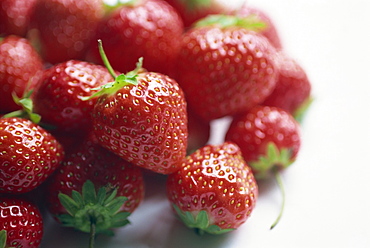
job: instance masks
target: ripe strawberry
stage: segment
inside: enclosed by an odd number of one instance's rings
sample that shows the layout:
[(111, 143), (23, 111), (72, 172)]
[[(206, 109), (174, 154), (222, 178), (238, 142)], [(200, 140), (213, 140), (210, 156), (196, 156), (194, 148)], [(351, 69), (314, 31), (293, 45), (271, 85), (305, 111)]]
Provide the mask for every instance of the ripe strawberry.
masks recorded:
[(82, 60), (84, 57), (88, 46), (95, 34), (95, 30), (98, 22), (104, 15), (104, 5), (102, 0), (39, 0), (35, 3), (33, 14), (31, 15), (30, 26), (36, 31), (34, 36), (35, 42), (39, 43), (42, 57), (48, 62), (54, 64), (73, 59)]
[(279, 70), (279, 78), (276, 87), (269, 97), (264, 101), (263, 105), (273, 106), (281, 108), (287, 111), (293, 115), (296, 119), (301, 120), (305, 112), (309, 106), (312, 100), (311, 93), (311, 84), (309, 79), (304, 69), (300, 66), (298, 62), (284, 52), (282, 51), (278, 54), (277, 58)]
[(18, 97), (22, 97), (25, 93), (25, 91), (32, 89), (37, 81), (40, 73), (43, 68), (42, 60), (36, 51), (27, 39), (15, 35), (11, 35), (4, 38), (0, 43), (0, 112), (4, 113), (14, 111), (22, 108), (14, 102), (12, 95), (13, 93)]
[(136, 63), (140, 57), (144, 57), (146, 69), (153, 72), (160, 72), (168, 75), (172, 70), (175, 58), (179, 48), (181, 36), (183, 32), (183, 24), (181, 19), (173, 8), (167, 3), (161, 0), (133, 0), (114, 8), (99, 24), (96, 35), (93, 41), (88, 55), (86, 60), (98, 63), (103, 63), (100, 56), (96, 40), (101, 39), (105, 45), (105, 51), (113, 68), (117, 70), (125, 73), (134, 69)]
[(15, 117), (13, 118), (6, 118), (2, 117), (0, 121), (0, 193), (21, 193), (28, 192), (35, 188), (45, 181), (49, 176), (59, 165), (64, 155), (63, 150), (61, 146), (52, 135), (36, 124), (28, 120)]
[(97, 99), (91, 99), (86, 101), (81, 98), (90, 96), (95, 92), (94, 88), (101, 86), (113, 80), (113, 78), (105, 67), (82, 61), (70, 60), (56, 65), (44, 71), (41, 80), (37, 85), (32, 97), (34, 105), (34, 112), (42, 115), (42, 121), (55, 127), (62, 132), (84, 132), (89, 130), (91, 125), (91, 112)]
[(141, 63), (139, 62), (135, 70), (126, 74), (122, 74), (115, 78), (115, 82), (107, 85), (99, 92), (93, 95), (95, 97), (100, 95), (94, 108), (93, 113), (93, 123), (95, 134), (102, 146), (122, 157), (124, 159), (138, 166), (163, 174), (168, 174), (177, 170), (181, 165), (186, 155), (188, 131), (187, 126), (187, 106), (183, 92), (175, 80), (162, 74), (153, 72), (140, 72), (141, 68)]
[(0, 197), (0, 247), (11, 247), (34, 248), (39, 248), (43, 235), (43, 220), (39, 210), (35, 204), (27, 200), (20, 198), (14, 198), (4, 197)]
[(300, 127), (297, 121), (287, 112), (281, 109), (275, 107), (261, 106), (256, 106), (247, 113), (234, 118), (225, 136), (225, 140), (236, 143), (240, 148), (247, 163), (251, 166), (257, 179), (267, 178), (275, 169), (281, 170), (287, 167), (295, 161), (299, 151), (301, 142), (300, 133)]
[(2, 0), (0, 3), (0, 35), (11, 35), (11, 34), (20, 36), (25, 37), (27, 33), (29, 22), (30, 16), (32, 12), (32, 8), (37, 0)]
[[(50, 178), (47, 184), (46, 196), (48, 210), (55, 218), (63, 224), (84, 232), (90, 232), (93, 223), (97, 233), (109, 231), (109, 229), (121, 226), (128, 223), (127, 216), (135, 210), (142, 201), (144, 194), (144, 186), (143, 177), (141, 169), (124, 160), (98, 145), (95, 139), (90, 136), (77, 145), (74, 150), (66, 154), (62, 164)], [(71, 206), (75, 206), (71, 210)]]
[(214, 234), (218, 234), (227, 232), (237, 228), (245, 222), (250, 215), (255, 206), (258, 194), (258, 188), (251, 170), (244, 160), (238, 146), (230, 142), (225, 142), (224, 144), (218, 145), (209, 145), (204, 147), (187, 157), (186, 161), (182, 166), (180, 170), (168, 176), (167, 187), (167, 194), (170, 202), (182, 221), (189, 227), (194, 228), (201, 232), (206, 232)]
[(192, 25), (197, 21), (209, 15), (216, 14), (225, 14), (230, 12), (236, 9), (238, 9), (243, 1), (231, 1), (234, 3), (230, 5), (230, 1), (226, 2), (227, 1), (213, 0), (165, 0), (169, 3), (178, 11), (180, 15), (183, 20), (185, 27), (188, 28)]
[(243, 112), (264, 101), (273, 90), (277, 79), (277, 70), (274, 57), (275, 50), (265, 37), (251, 30), (256, 23), (251, 24), (249, 19), (243, 19), (232, 16), (212, 16), (198, 22), (196, 26), (186, 32), (182, 40), (182, 46), (178, 58), (176, 79), (186, 94), (189, 105), (201, 118), (208, 121), (226, 116), (234, 115)]
[(249, 4), (245, 3), (241, 8), (234, 12), (234, 14), (240, 17), (244, 18), (248, 18), (250, 17), (255, 18), (260, 22), (264, 23), (265, 27), (260, 30), (260, 33), (267, 38), (270, 42), (276, 49), (281, 50), (282, 48), (282, 44), (280, 36), (276, 27), (273, 21), (269, 15), (262, 10), (258, 8), (249, 6)]

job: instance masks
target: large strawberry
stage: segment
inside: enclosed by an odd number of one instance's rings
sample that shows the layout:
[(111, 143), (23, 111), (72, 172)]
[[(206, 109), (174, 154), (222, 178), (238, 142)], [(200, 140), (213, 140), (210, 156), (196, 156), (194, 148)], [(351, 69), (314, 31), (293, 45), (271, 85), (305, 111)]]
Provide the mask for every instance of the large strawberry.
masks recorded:
[(18, 97), (22, 97), (25, 93), (25, 91), (32, 89), (37, 81), (43, 68), (42, 60), (37, 52), (27, 39), (15, 35), (11, 35), (4, 38), (0, 43), (0, 113), (4, 113), (17, 110), (21, 108), (13, 99), (13, 93)]
[(96, 97), (100, 95), (98, 99), (93, 111), (93, 123), (95, 133), (101, 145), (122, 157), (124, 159), (137, 165), (156, 172), (164, 174), (168, 174), (177, 170), (181, 165), (186, 155), (188, 131), (187, 126), (187, 104), (182, 90), (174, 79), (162, 74), (153, 72), (140, 72), (142, 63), (138, 63), (137, 67), (134, 71), (115, 77), (115, 81), (103, 87), (103, 89), (92, 96)]
[(29, 26), (29, 22), (30, 16), (32, 12), (32, 9), (37, 0), (2, 0), (0, 3), (0, 35), (11, 35), (11, 34), (20, 36), (25, 37)]
[(34, 189), (47, 179), (50, 175), (59, 165), (64, 156), (64, 152), (62, 147), (53, 136), (38, 125), (29, 120), (18, 118), (6, 118), (2, 117), (0, 121), (0, 193), (12, 193), (12, 194), (28, 192)]
[(97, 99), (91, 99), (87, 101), (81, 99), (90, 96), (95, 92), (94, 88), (104, 85), (113, 80), (109, 72), (105, 67), (82, 61), (70, 60), (55, 65), (44, 71), (41, 79), (37, 86), (32, 98), (34, 105), (34, 112), (42, 115), (42, 121), (53, 126), (61, 131), (68, 132), (81, 132), (81, 130), (89, 130), (91, 125), (91, 112)]
[(235, 229), (244, 223), (250, 215), (255, 206), (258, 195), (258, 188), (251, 169), (244, 160), (238, 146), (230, 142), (226, 142), (220, 145), (209, 145), (204, 147), (189, 155), (180, 170), (168, 176), (167, 187), (168, 198), (170, 202), (182, 221), (190, 228), (194, 228), (202, 233), (205, 232), (216, 234), (224, 233)]
[(311, 92), (311, 83), (307, 75), (305, 70), (301, 67), (299, 63), (285, 52), (280, 50), (277, 57), (277, 61), (279, 69), (279, 78), (277, 82), (276, 87), (269, 97), (264, 101), (263, 105), (275, 106), (283, 109), (287, 111), (293, 115), (297, 120), (301, 120), (307, 109), (312, 101)]
[(92, 232), (91, 226), (94, 225), (96, 233), (106, 232), (113, 228), (122, 226), (128, 223), (127, 218), (138, 206), (142, 202), (144, 194), (144, 186), (143, 177), (141, 169), (126, 161), (97, 144), (93, 136), (90, 136), (77, 145), (74, 150), (67, 153), (61, 165), (52, 176), (47, 184), (46, 197), (48, 209), (53, 216), (64, 225), (72, 227), (84, 232)]
[(259, 8), (250, 6), (247, 2), (242, 7), (234, 12), (234, 14), (240, 17), (247, 18), (254, 18), (258, 21), (263, 23), (265, 25), (264, 26), (259, 32), (266, 37), (267, 37), (270, 42), (274, 47), (278, 49), (282, 49), (282, 44), (280, 36), (274, 22), (268, 14), (261, 9)]
[(98, 22), (104, 15), (104, 5), (102, 0), (38, 0), (35, 5), (30, 22), (31, 27), (34, 31), (32, 36), (39, 45), (41, 49), (41, 56), (48, 62), (54, 64), (66, 61), (72, 59), (82, 60), (83, 59), (88, 46), (95, 34), (95, 30)]
[(259, 24), (250, 19), (243, 19), (233, 16), (226, 16), (222, 15), (209, 17), (198, 22), (196, 26), (185, 33), (182, 40), (182, 46), (177, 61), (177, 74), (176, 79), (184, 91), (190, 106), (201, 117), (206, 120), (211, 120), (244, 112), (250, 108), (264, 101), (273, 90), (277, 79), (277, 70), (275, 60), (275, 49), (265, 37), (250, 29), (259, 28)]
[(167, 3), (161, 0), (132, 0), (115, 7), (99, 24), (96, 35), (89, 52), (87, 60), (98, 63), (102, 63), (96, 41), (97, 39), (101, 39), (105, 45), (105, 51), (114, 69), (125, 73), (134, 69), (135, 64), (140, 57), (145, 57), (145, 66), (147, 70), (168, 74), (171, 72), (175, 57), (179, 49), (180, 39), (183, 32), (183, 24), (181, 19), (173, 8)]
[(6, 197), (2, 196), (0, 199), (0, 247), (3, 248), (7, 247), (38, 248), (40, 245), (43, 235), (43, 218), (37, 206), (32, 202), (22, 198)]

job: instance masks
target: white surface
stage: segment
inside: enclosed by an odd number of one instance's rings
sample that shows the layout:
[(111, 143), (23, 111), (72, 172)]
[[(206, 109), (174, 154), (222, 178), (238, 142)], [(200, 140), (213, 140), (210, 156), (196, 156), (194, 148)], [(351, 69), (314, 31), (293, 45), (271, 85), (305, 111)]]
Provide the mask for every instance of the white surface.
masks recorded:
[[(116, 237), (111, 238), (99, 236), (95, 247), (110, 248), (124, 247), (129, 248), (195, 248), (199, 247), (226, 248), (264, 248), (269, 247), (280, 248), (326, 248), (330, 247), (343, 248), (353, 247), (360, 248), (370, 248), (370, 163), (368, 159), (370, 144), (370, 112), (368, 100), (370, 96), (370, 17), (370, 2), (366, 0), (338, 1), (333, 0), (249, 0), (250, 4), (261, 8), (271, 15), (277, 26), (286, 50), (302, 64), (312, 81), (315, 100), (306, 117), (303, 128), (303, 146), (298, 159), (283, 175), (287, 198), (284, 216), (273, 231), (268, 228), (278, 214), (281, 199), (279, 191), (274, 183), (260, 186), (260, 196), (256, 208), (251, 217), (239, 230), (224, 236), (198, 236), (178, 222), (171, 212), (164, 194), (163, 180), (152, 178), (152, 182), (158, 180), (158, 186), (149, 188), (146, 200), (131, 217), (132, 224), (117, 231)], [(67, 248), (87, 247), (87, 235), (63, 228), (51, 221), (47, 226), (43, 248)], [(213, 143), (219, 143), (225, 120), (213, 125), (220, 128), (219, 136), (211, 138)]]

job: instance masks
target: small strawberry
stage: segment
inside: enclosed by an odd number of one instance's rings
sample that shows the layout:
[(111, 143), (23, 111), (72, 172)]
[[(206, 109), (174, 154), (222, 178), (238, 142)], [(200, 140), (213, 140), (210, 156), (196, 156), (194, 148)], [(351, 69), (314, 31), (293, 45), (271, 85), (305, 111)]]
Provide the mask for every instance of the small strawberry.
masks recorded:
[(39, 210), (35, 204), (27, 200), (20, 198), (11, 198), (2, 196), (0, 199), (0, 247), (4, 248), (6, 247), (39, 248), (43, 235), (43, 219)]
[(111, 75), (105, 67), (82, 61), (73, 60), (69, 60), (58, 64), (57, 64), (44, 71), (41, 79), (31, 97), (33, 101), (34, 107), (33, 111), (42, 116), (42, 121), (53, 126), (57, 129), (64, 132), (80, 132), (89, 130), (91, 125), (91, 112), (97, 99), (91, 99), (87, 101), (81, 99), (90, 96), (96, 91), (94, 88), (104, 85), (112, 80)]
[(114, 69), (125, 73), (134, 69), (136, 63), (141, 56), (145, 58), (145, 66), (148, 71), (165, 73), (167, 75), (171, 72), (180, 44), (180, 39), (183, 32), (183, 24), (181, 19), (173, 8), (167, 3), (161, 0), (132, 0), (114, 7), (112, 11), (100, 22), (94, 39), (86, 60), (98, 63), (103, 63), (100, 56), (96, 40), (101, 39), (105, 45), (105, 51)]
[(87, 47), (95, 35), (95, 30), (98, 22), (103, 16), (105, 12), (104, 5), (102, 0), (38, 0), (35, 5), (31, 16), (30, 25), (34, 32), (33, 38), (39, 45), (41, 50), (41, 54), (44, 60), (53, 64), (60, 63), (72, 59), (81, 60), (84, 58)]
[(67, 153), (61, 165), (49, 179), (46, 188), (46, 194), (47, 208), (52, 215), (60, 222), (65, 225), (84, 232), (94, 232), (98, 233), (109, 232), (111, 228), (122, 226), (128, 223), (127, 217), (135, 210), (142, 201), (144, 196), (144, 182), (141, 169), (124, 160), (97, 144), (93, 136), (89, 136), (88, 138), (78, 144), (73, 151)]
[(251, 167), (256, 179), (265, 179), (274, 175), (281, 189), (283, 197), (283, 202), (280, 213), (277, 219), (271, 227), (272, 228), (277, 224), (282, 215), (285, 199), (285, 195), (279, 171), (285, 169), (295, 161), (299, 151), (301, 143), (300, 130), (300, 125), (291, 114), (281, 109), (275, 107), (261, 106), (256, 106), (247, 113), (234, 118), (230, 125), (224, 140), (236, 143), (240, 148), (244, 158)]
[(248, 18), (250, 17), (255, 18), (260, 22), (264, 23), (265, 27), (260, 30), (260, 33), (267, 38), (270, 42), (276, 49), (281, 50), (282, 48), (282, 44), (280, 36), (278, 31), (273, 21), (269, 15), (262, 10), (258, 8), (249, 6), (249, 4), (245, 3), (242, 7), (234, 12), (234, 14), (240, 17), (244, 18)]
[(181, 165), (186, 155), (188, 131), (187, 126), (187, 106), (183, 92), (175, 80), (162, 74), (153, 72), (141, 72), (141, 63), (139, 62), (135, 70), (126, 74), (115, 76), (112, 68), (106, 63), (115, 78), (115, 81), (102, 87), (101, 91), (92, 96), (99, 97), (92, 113), (94, 130), (96, 136), (102, 146), (117, 154), (126, 160), (134, 164), (159, 173), (168, 174), (177, 170)]
[(22, 37), (26, 37), (27, 31), (28, 29), (30, 16), (32, 12), (32, 9), (37, 0), (0, 0), (0, 35), (17, 35)]
[(180, 15), (183, 20), (185, 27), (188, 28), (192, 26), (195, 22), (209, 15), (218, 14), (225, 14), (231, 12), (236, 9), (238, 9), (243, 2), (239, 0), (234, 1), (212, 0), (165, 0), (169, 3), (178, 11)]
[(58, 167), (64, 155), (64, 150), (53, 136), (38, 125), (28, 120), (15, 117), (13, 118), (6, 118), (2, 117), (0, 121), (0, 193), (12, 193), (12, 194), (28, 192), (37, 187), (48, 178), (51, 173)]
[(19, 110), (21, 107), (14, 102), (13, 98), (13, 94), (20, 98), (25, 94), (27, 90), (31, 90), (37, 82), (41, 72), (43, 69), (43, 64), (41, 58), (37, 52), (27, 39), (15, 35), (11, 35), (4, 38), (0, 43), (0, 112), (4, 113)]
[(176, 79), (184, 91), (189, 105), (204, 120), (211, 120), (244, 112), (256, 105), (264, 101), (273, 90), (277, 79), (277, 70), (274, 57), (276, 50), (265, 37), (251, 30), (253, 28), (259, 28), (259, 23), (251, 23), (249, 19), (243, 19), (233, 16), (218, 15), (209, 17), (198, 22), (195, 27), (187, 31), (183, 37), (181, 50), (177, 60), (177, 74)]
[(263, 102), (263, 105), (273, 106), (281, 108), (287, 111), (293, 115), (297, 120), (302, 120), (304, 114), (312, 101), (311, 92), (311, 83), (305, 71), (298, 62), (284, 52), (282, 51), (278, 53), (277, 60), (278, 65), (279, 69), (279, 78), (277, 82), (276, 87), (269, 97)]
[(189, 227), (197, 229), (200, 233), (205, 232), (216, 234), (224, 233), (235, 229), (244, 223), (250, 215), (255, 206), (258, 195), (258, 188), (251, 170), (244, 160), (238, 146), (230, 142), (225, 142), (224, 144), (218, 145), (209, 145), (204, 147), (189, 155), (180, 170), (168, 176), (167, 187), (167, 194), (170, 202), (182, 221)]

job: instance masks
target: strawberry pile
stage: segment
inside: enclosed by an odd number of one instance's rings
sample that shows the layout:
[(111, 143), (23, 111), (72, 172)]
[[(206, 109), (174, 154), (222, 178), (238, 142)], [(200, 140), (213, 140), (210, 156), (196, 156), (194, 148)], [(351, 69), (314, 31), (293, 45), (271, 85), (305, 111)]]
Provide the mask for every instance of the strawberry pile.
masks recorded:
[[(300, 123), (311, 100), (311, 84), (303, 68), (285, 51), (274, 23), (266, 13), (245, 3), (236, 9), (216, 1), (150, 0), (137, 0), (117, 2), (97, 0), (3, 0), (0, 4), (0, 241), (0, 247), (39, 248), (43, 235), (43, 215), (38, 211), (41, 206), (59, 223), (91, 234), (89, 247), (93, 247), (96, 234), (109, 234), (129, 223), (130, 216), (145, 199), (145, 188), (150, 186), (143, 175), (148, 172), (165, 176), (167, 199), (175, 215), (189, 228), (193, 228), (199, 233), (221, 234), (234, 230), (247, 221), (258, 201), (258, 181), (276, 177), (281, 186), (279, 173), (296, 161), (301, 146)], [(232, 118), (222, 144), (209, 144), (212, 123), (222, 118)]]

